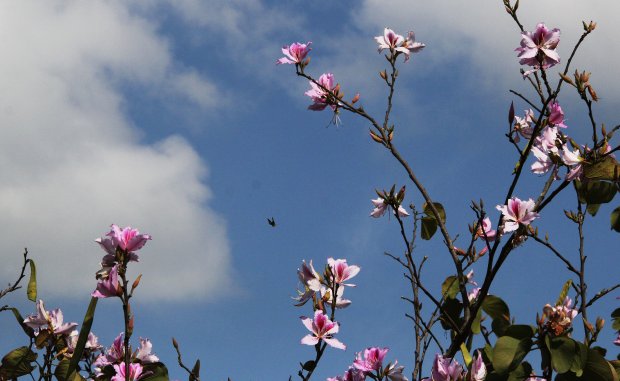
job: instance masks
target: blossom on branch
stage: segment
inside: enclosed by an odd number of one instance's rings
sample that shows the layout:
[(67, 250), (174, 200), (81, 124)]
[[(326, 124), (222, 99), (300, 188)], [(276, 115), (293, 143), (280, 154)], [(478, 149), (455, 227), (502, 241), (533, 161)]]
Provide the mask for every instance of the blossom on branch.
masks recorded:
[[(389, 206), (383, 198), (379, 197), (376, 199), (372, 199), (371, 201), (375, 207), (369, 215), (374, 218), (378, 218), (384, 215), (387, 210)], [(410, 215), (403, 206), (399, 205), (395, 214), (397, 213), (399, 217), (406, 217)]]
[(332, 108), (335, 112), (339, 103), (339, 99), (337, 98), (340, 94), (339, 89), (339, 85), (334, 85), (334, 77), (332, 73), (323, 73), (318, 80), (318, 84), (312, 81), (309, 82), (311, 87), (312, 88), (304, 93), (313, 100), (313, 105), (308, 106), (308, 109), (315, 111), (322, 111), (328, 106)]
[(523, 65), (527, 65), (534, 68), (523, 73), (524, 78), (533, 72), (542, 69), (546, 69), (552, 67), (560, 62), (560, 58), (555, 49), (560, 41), (560, 30), (556, 28), (552, 30), (547, 29), (544, 23), (539, 23), (534, 32), (522, 32), (522, 39), (519, 47), (514, 50), (519, 52), (518, 57), (522, 59), (518, 62)]
[[(114, 369), (116, 373), (111, 379), (111, 381), (126, 381), (126, 366), (124, 361), (119, 364), (114, 364)], [(131, 363), (129, 366), (129, 380), (132, 381), (138, 380), (142, 375), (143, 370), (142, 366), (138, 363)]]
[(481, 354), (479, 349), (475, 358), (472, 363), (470, 372), (469, 372), (467, 377), (467, 381), (484, 381), (487, 374), (487, 370)]
[(296, 42), (288, 46), (284, 46), (282, 49), (282, 53), (286, 56), (277, 60), (275, 64), (301, 64), (311, 49), (310, 46), (312, 42), (308, 42), (305, 44)]
[(371, 347), (364, 350), (363, 357), (361, 353), (357, 353), (356, 358), (353, 364), (354, 367), (364, 372), (370, 372), (379, 370), (382, 367), (383, 361), (388, 351), (388, 348)]
[(564, 333), (571, 327), (573, 319), (575, 318), (578, 313), (577, 309), (572, 308), (572, 300), (568, 297), (566, 297), (563, 304), (552, 306), (548, 304), (543, 308), (543, 319), (546, 319), (545, 325), (546, 330), (556, 336), (562, 335)]
[(456, 360), (446, 357), (445, 359), (441, 354), (437, 354), (433, 363), (432, 370), (432, 374), (431, 378), (426, 378), (422, 381), (457, 381), (462, 379), (463, 373), (463, 368)]
[(63, 312), (59, 309), (49, 311), (45, 310), (43, 299), (37, 302), (37, 314), (28, 316), (23, 322), (27, 326), (34, 329), (37, 335), (42, 330), (48, 329), (51, 333), (59, 335), (69, 335), (77, 325), (77, 323), (64, 323)]
[(121, 286), (118, 280), (118, 269), (119, 265), (115, 264), (109, 271), (109, 272), (105, 278), (98, 281), (96, 290), (90, 295), (97, 298), (104, 298), (111, 297), (120, 296), (122, 292)]
[(332, 336), (339, 332), (339, 325), (337, 322), (333, 322), (324, 314), (322, 310), (316, 310), (313, 319), (302, 316), (301, 318), (302, 322), (307, 329), (313, 333), (307, 335), (301, 339), (301, 344), (310, 345), (317, 345), (321, 339), (334, 348), (345, 350), (347, 346)]
[(107, 233), (105, 237), (98, 238), (95, 240), (107, 254), (103, 259), (102, 264), (104, 266), (111, 266), (117, 261), (116, 254), (117, 249), (126, 252), (129, 256), (129, 261), (138, 261), (140, 257), (134, 252), (140, 249), (145, 245), (147, 240), (151, 240), (151, 236), (147, 234), (142, 234), (136, 229), (129, 227), (122, 228), (112, 223), (110, 232)]
[(564, 115), (563, 111), (558, 102), (553, 102), (549, 107), (549, 112), (550, 114), (548, 120), (550, 125), (559, 127), (563, 128), (567, 128), (567, 127), (564, 123)]
[(348, 286), (353, 287), (356, 285), (350, 284), (345, 284), (344, 282), (356, 276), (360, 272), (360, 267), (355, 265), (348, 265), (346, 259), (338, 259), (328, 258), (327, 261), (332, 273), (334, 283), (338, 284), (342, 286)]
[(405, 63), (409, 60), (411, 52), (415, 53), (420, 51), (426, 46), (423, 43), (415, 42), (415, 35), (413, 31), (408, 32), (407, 38), (405, 38), (401, 35), (397, 34), (391, 29), (385, 27), (383, 36), (376, 36), (375, 39), (379, 45), (378, 50), (380, 54), (385, 49), (389, 50), (391, 54), (396, 55), (401, 53), (405, 55)]
[(527, 201), (523, 201), (516, 197), (513, 197), (508, 200), (508, 205), (497, 205), (495, 208), (503, 214), (504, 218), (503, 232), (505, 233), (514, 231), (518, 229), (520, 225), (528, 225), (535, 219), (539, 217), (539, 214), (533, 211), (535, 207), (535, 203), (531, 198)]

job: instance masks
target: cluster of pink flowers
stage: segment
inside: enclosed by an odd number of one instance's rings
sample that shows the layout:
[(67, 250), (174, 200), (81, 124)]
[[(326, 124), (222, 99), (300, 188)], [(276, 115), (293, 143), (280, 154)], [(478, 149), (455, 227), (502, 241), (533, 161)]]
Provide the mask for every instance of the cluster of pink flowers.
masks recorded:
[(92, 293), (92, 297), (103, 298), (118, 296), (121, 294), (121, 286), (118, 279), (118, 275), (120, 266), (126, 266), (129, 261), (139, 261), (139, 257), (135, 252), (143, 247), (151, 237), (149, 234), (142, 234), (136, 229), (129, 227), (121, 228), (117, 225), (113, 224), (109, 233), (104, 237), (98, 238), (95, 240), (106, 253), (101, 262), (102, 269), (97, 274), (98, 282), (96, 290)]
[(302, 316), (301, 320), (304, 325), (311, 333), (302, 338), (301, 343), (308, 345), (316, 345), (321, 340), (333, 347), (344, 350), (346, 346), (332, 336), (339, 332), (339, 323), (330, 320), (326, 314), (327, 307), (344, 308), (350, 305), (352, 301), (342, 298), (345, 287), (354, 287), (355, 285), (346, 282), (357, 275), (361, 269), (355, 265), (349, 265), (345, 259), (338, 259), (328, 258), (324, 274), (320, 275), (313, 267), (312, 260), (308, 265), (304, 260), (297, 272), (299, 279), (303, 286), (303, 291), (298, 291), (297, 306), (301, 306), (312, 299), (314, 312), (313, 318)]
[(535, 219), (540, 216), (534, 211), (535, 203), (531, 198), (527, 201), (523, 201), (516, 197), (513, 197), (508, 200), (508, 205), (497, 205), (496, 209), (500, 211), (504, 218), (504, 222), (502, 230), (505, 233), (514, 231), (518, 229), (520, 225), (527, 226)]
[(426, 46), (423, 43), (415, 42), (415, 35), (413, 31), (409, 31), (406, 38), (401, 35), (397, 34), (391, 29), (385, 27), (383, 36), (376, 36), (375, 39), (379, 45), (378, 50), (380, 54), (385, 49), (389, 50), (390, 54), (395, 57), (403, 53), (405, 57), (405, 63), (409, 60), (411, 52), (416, 53), (422, 50)]
[(383, 366), (383, 362), (388, 352), (388, 348), (371, 347), (365, 349), (362, 353), (358, 352), (353, 363), (343, 375), (327, 379), (327, 381), (362, 381), (369, 377), (373, 379), (380, 380), (386, 377), (392, 381), (408, 381), (403, 373), (404, 367), (398, 365), (398, 360)]
[(524, 72), (523, 76), (525, 77), (534, 72), (541, 69), (546, 69), (552, 67), (560, 62), (560, 58), (558, 54), (555, 50), (560, 41), (560, 30), (556, 28), (552, 30), (547, 29), (544, 23), (539, 23), (534, 32), (523, 32), (520, 46), (514, 50), (519, 52), (520, 64), (532, 67), (532, 69)]
[[(97, 378), (107, 374), (111, 374), (112, 368), (116, 375), (111, 379), (120, 381), (125, 379), (125, 354), (123, 342), (123, 333), (121, 333), (115, 339), (110, 347), (103, 353), (98, 356), (93, 364)], [(159, 358), (152, 353), (152, 345), (149, 339), (140, 338), (140, 346), (137, 351), (131, 354), (130, 373), (130, 380), (137, 380), (142, 376), (148, 375), (143, 370), (143, 365), (146, 364), (158, 362)]]
[(434, 360), (430, 378), (423, 379), (423, 381), (485, 381), (487, 374), (487, 370), (479, 350), (472, 363), (469, 372), (465, 370), (455, 359), (450, 358), (437, 354)]
[[(370, 201), (374, 204), (374, 208), (370, 214), (371, 217), (378, 218), (384, 215), (387, 210), (389, 206), (385, 199), (379, 197)], [(402, 205), (400, 204), (395, 212), (400, 217), (406, 217), (410, 215)]]
[(577, 309), (572, 308), (572, 300), (568, 297), (566, 297), (563, 304), (552, 306), (548, 304), (543, 308), (543, 316), (541, 320), (544, 322), (545, 329), (554, 336), (558, 336), (564, 334), (570, 329), (573, 320), (578, 313)]

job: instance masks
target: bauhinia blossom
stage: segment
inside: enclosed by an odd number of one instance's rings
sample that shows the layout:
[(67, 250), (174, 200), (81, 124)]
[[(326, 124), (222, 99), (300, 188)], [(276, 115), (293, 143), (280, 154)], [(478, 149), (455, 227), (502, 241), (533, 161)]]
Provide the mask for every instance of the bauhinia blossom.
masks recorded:
[(408, 32), (407, 38), (405, 38), (401, 35), (397, 34), (391, 29), (385, 27), (383, 36), (376, 36), (375, 39), (379, 45), (378, 50), (380, 53), (385, 49), (389, 50), (393, 54), (397, 55), (401, 53), (405, 55), (405, 63), (409, 60), (411, 52), (415, 53), (420, 51), (426, 46), (423, 43), (415, 42), (415, 35), (413, 31)]
[(320, 290), (321, 296), (324, 301), (331, 306), (333, 302), (335, 307), (340, 309), (348, 307), (352, 303), (349, 299), (344, 299), (342, 295), (344, 294), (345, 287), (338, 287), (337, 292), (335, 303), (334, 303), (333, 299), (332, 291), (323, 286)]
[(437, 354), (433, 363), (432, 370), (432, 377), (424, 379), (426, 381), (457, 381), (462, 379), (463, 375), (463, 369), (461, 365), (455, 360), (450, 358), (445, 358), (441, 355)]
[[(97, 350), (102, 348), (102, 345), (99, 344), (98, 339), (92, 332), (89, 332), (87, 340), (85, 346), (85, 350), (89, 351), (88, 350), (92, 351)], [(72, 354), (76, 346), (79, 336), (79, 331), (75, 330), (66, 338), (67, 348), (67, 352)]]
[(357, 353), (356, 358), (353, 364), (354, 367), (364, 372), (370, 372), (379, 370), (382, 367), (383, 361), (388, 351), (388, 348), (371, 347), (364, 350), (363, 357), (361, 353)]
[(573, 319), (575, 318), (578, 312), (577, 309), (572, 309), (572, 300), (568, 297), (566, 297), (563, 304), (554, 306), (547, 304), (543, 309), (544, 316), (547, 320), (545, 324), (546, 329), (554, 335), (559, 336), (568, 330), (572, 324)]
[(478, 226), (476, 233), (476, 237), (480, 237), (487, 240), (488, 241), (494, 241), (496, 237), (496, 230), (492, 229), (492, 224), (489, 217), (485, 217), (482, 221)]
[(301, 318), (302, 322), (307, 329), (312, 332), (301, 339), (301, 344), (310, 345), (317, 345), (321, 339), (334, 348), (345, 350), (347, 346), (332, 336), (339, 332), (339, 325), (337, 322), (333, 322), (324, 314), (322, 310), (316, 310), (313, 319), (302, 316)]
[[(379, 197), (371, 201), (375, 207), (370, 214), (371, 217), (378, 218), (384, 215), (387, 210), (389, 206), (383, 198)], [(399, 217), (406, 217), (410, 215), (403, 206), (399, 205), (397, 211), (394, 213), (397, 213)]]
[(152, 344), (149, 339), (140, 338), (140, 347), (135, 355), (136, 359), (140, 360), (141, 363), (151, 363), (158, 362), (159, 358), (155, 355), (151, 353), (152, 351)]
[(366, 375), (361, 371), (353, 367), (350, 367), (344, 374), (343, 376), (331, 377), (333, 378), (327, 378), (327, 381), (363, 381), (366, 379)]
[(518, 229), (520, 225), (528, 225), (535, 219), (539, 217), (538, 213), (534, 212), (535, 203), (531, 198), (527, 201), (523, 201), (516, 197), (513, 197), (508, 200), (508, 205), (497, 205), (496, 209), (502, 213), (504, 217), (503, 232), (505, 233), (514, 231)]
[[(114, 364), (114, 369), (116, 373), (111, 379), (111, 381), (126, 381), (126, 366), (124, 362), (119, 363), (121, 364)], [(139, 363), (130, 363), (129, 366), (129, 380), (132, 381), (138, 380), (142, 376), (143, 368)]]
[(539, 23), (534, 32), (522, 32), (522, 39), (519, 47), (514, 50), (519, 52), (520, 64), (533, 67), (533, 69), (523, 73), (524, 77), (537, 70), (550, 68), (560, 62), (560, 58), (558, 54), (555, 50), (560, 40), (560, 30), (556, 28), (552, 30), (547, 29), (544, 23)]
[(395, 363), (391, 363), (386, 366), (383, 373), (391, 381), (408, 381), (408, 379), (404, 376), (403, 372), (404, 370), (404, 366), (398, 366), (398, 363), (396, 359), (394, 362)]
[(45, 310), (44, 302), (40, 299), (37, 303), (37, 314), (28, 316), (23, 322), (26, 325), (34, 329), (37, 333), (44, 329), (48, 329), (53, 333), (59, 335), (69, 335), (77, 325), (77, 323), (64, 323), (63, 314), (61, 310), (57, 309), (49, 311)]
[(550, 104), (549, 109), (550, 114), (548, 120), (550, 125), (559, 127), (563, 128), (567, 128), (567, 127), (564, 123), (564, 115), (563, 111), (558, 102), (554, 102)]
[(570, 169), (566, 177), (566, 181), (571, 181), (575, 179), (580, 179), (582, 175), (583, 171), (583, 166), (582, 164), (585, 159), (581, 155), (580, 149), (576, 149), (573, 151), (569, 150), (565, 144), (562, 148), (562, 153), (561, 158), (563, 163), (569, 167)]
[(122, 291), (121, 286), (118, 280), (118, 272), (119, 264), (116, 264), (111, 268), (106, 277), (98, 281), (96, 290), (90, 295), (97, 298), (104, 298), (111, 297), (120, 296)]
[(529, 109), (530, 110), (526, 110), (523, 118), (515, 115), (514, 120), (515, 123), (513, 129), (517, 133), (514, 137), (515, 142), (519, 142), (519, 135), (520, 135), (527, 139), (531, 138), (533, 131), (533, 127), (531, 127), (531, 123), (533, 122), (534, 116), (533, 110)]
[(307, 265), (303, 259), (301, 268), (298, 269), (297, 272), (299, 280), (309, 289), (315, 292), (319, 291), (321, 287), (320, 277), (313, 267), (312, 260)]
[(95, 240), (108, 255), (105, 256), (102, 263), (103, 266), (111, 266), (116, 260), (116, 254), (117, 248), (129, 254), (129, 261), (138, 261), (139, 257), (135, 252), (143, 247), (146, 243), (146, 241), (151, 239), (151, 236), (147, 234), (140, 234), (138, 230), (130, 227), (121, 228), (113, 223), (111, 226), (111, 231), (107, 233), (105, 237), (102, 237)]
[(484, 381), (487, 374), (487, 370), (481, 354), (478, 349), (476, 356), (471, 365), (471, 369), (468, 373), (467, 377), (467, 381)]
[(318, 80), (318, 84), (311, 81), (310, 82), (311, 89), (304, 93), (311, 98), (313, 103), (307, 108), (314, 111), (322, 111), (329, 105), (335, 112), (339, 102), (332, 94), (325, 90), (331, 91), (336, 96), (339, 94), (338, 85), (334, 85), (334, 77), (332, 73), (323, 73)]
[(284, 46), (282, 49), (282, 53), (286, 56), (277, 60), (275, 64), (301, 64), (311, 49), (310, 46), (312, 42), (308, 42), (305, 44), (296, 42), (288, 46)]
[(338, 259), (328, 258), (327, 261), (332, 273), (334, 283), (346, 286), (354, 287), (356, 285), (350, 284), (345, 284), (344, 282), (356, 276), (360, 272), (360, 267), (355, 265), (348, 265), (346, 259)]

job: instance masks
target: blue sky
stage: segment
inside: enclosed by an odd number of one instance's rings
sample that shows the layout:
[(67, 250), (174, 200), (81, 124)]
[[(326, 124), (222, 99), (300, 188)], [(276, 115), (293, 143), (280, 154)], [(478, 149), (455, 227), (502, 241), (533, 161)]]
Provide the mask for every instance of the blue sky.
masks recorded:
[[(491, 215), (497, 217), (492, 207), (503, 199), (516, 157), (504, 137), (511, 88), (526, 93), (514, 50), (521, 37), (499, 2), (471, 5), (438, 2), (414, 5), (410, 1), (309, 2), (155, 0), (139, 2), (20, 1), (0, 4), (0, 36), (5, 54), (0, 66), (0, 201), (2, 282), (11, 281), (25, 246), (39, 266), (40, 296), (49, 308), (62, 307), (67, 320), (82, 321), (102, 252), (93, 241), (112, 224), (131, 225), (153, 236), (132, 272), (144, 274), (134, 302), (136, 336), (149, 337), (174, 378), (185, 377), (175, 363), (170, 337), (176, 337), (188, 362), (201, 358), (204, 378), (243, 380), (287, 379), (314, 351), (298, 343), (306, 333), (298, 318), (312, 311), (291, 306), (297, 283), (296, 270), (303, 258), (321, 266), (327, 257), (344, 258), (363, 267), (347, 296), (354, 304), (340, 313), (341, 339), (350, 349), (328, 352), (315, 379), (341, 374), (359, 350), (371, 345), (391, 347), (391, 356), (410, 369), (413, 338), (400, 297), (408, 292), (399, 268), (383, 252), (399, 253), (402, 248), (393, 219), (369, 219), (374, 190), (407, 183), (402, 171), (384, 151), (369, 139), (364, 121), (342, 114), (343, 126), (325, 128), (332, 118), (328, 112), (307, 112), (306, 81), (295, 78), (292, 66), (274, 66), (282, 45), (297, 41), (313, 41), (309, 72), (316, 76), (331, 70), (349, 98), (359, 91), (364, 108), (376, 115), (383, 113), (385, 90), (377, 73), (386, 65), (373, 39), (386, 25), (403, 34), (412, 29), (427, 48), (401, 68), (394, 114), (397, 143), (435, 199), (446, 206), (450, 232), (464, 236), (472, 219), (470, 200), (484, 199)], [(612, 0), (593, 3), (555, 1), (521, 6), (521, 19), (528, 31), (541, 21), (562, 30), (561, 57), (566, 58), (581, 31), (581, 20), (595, 20), (600, 24), (575, 60), (575, 67), (593, 72), (592, 81), (602, 101), (596, 105), (597, 119), (616, 126), (620, 79), (607, 63), (619, 61), (617, 6)], [(531, 323), (544, 304), (552, 302), (569, 275), (549, 253), (530, 242), (514, 252), (492, 291), (507, 299), (520, 323)], [(618, 241), (607, 225), (612, 206), (605, 206), (586, 231), (591, 294), (618, 281), (610, 268)], [(567, 191), (536, 223), (570, 258), (577, 258), (575, 233), (561, 211), (575, 207), (574, 196)], [(439, 241), (419, 242), (416, 255), (429, 255), (425, 278), (435, 291), (451, 270)], [(115, 299), (101, 302), (93, 330), (106, 345), (123, 329), (120, 305)], [(560, 98), (572, 138), (585, 142), (589, 134), (584, 111), (575, 94), (566, 90)], [(528, 173), (515, 194), (522, 198), (534, 197), (544, 180)], [(593, 311), (607, 319), (617, 303), (610, 295)], [(26, 314), (35, 309), (20, 293), (6, 299)], [(25, 339), (15, 332), (0, 347), (5, 352)], [(0, 316), (2, 332), (16, 327), (8, 313)], [(422, 201), (409, 184), (407, 201), (420, 206)], [(610, 328), (600, 340), (610, 342), (614, 336)], [(275, 217), (277, 228), (268, 226), (267, 217)], [(517, 114), (527, 107), (515, 99)]]

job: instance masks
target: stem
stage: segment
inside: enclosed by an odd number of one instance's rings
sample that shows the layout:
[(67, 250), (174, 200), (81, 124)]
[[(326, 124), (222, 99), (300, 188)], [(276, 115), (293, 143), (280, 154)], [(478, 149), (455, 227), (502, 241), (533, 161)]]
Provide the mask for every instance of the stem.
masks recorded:
[(591, 335), (587, 315), (587, 285), (585, 279), (585, 264), (587, 257), (584, 251), (584, 243), (583, 224), (585, 219), (585, 215), (582, 210), (582, 204), (578, 201), (578, 220), (579, 242), (580, 265), (579, 278), (579, 285), (581, 304), (580, 309), (584, 330), (584, 345), (589, 346)]

